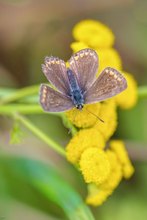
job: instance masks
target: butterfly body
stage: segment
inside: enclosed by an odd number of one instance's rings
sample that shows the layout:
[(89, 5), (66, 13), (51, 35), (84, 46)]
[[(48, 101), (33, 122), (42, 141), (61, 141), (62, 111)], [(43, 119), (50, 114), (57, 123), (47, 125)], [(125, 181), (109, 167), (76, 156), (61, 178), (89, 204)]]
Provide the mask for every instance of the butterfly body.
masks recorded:
[(105, 100), (114, 96), (118, 94), (127, 88), (127, 81), (119, 71), (115, 69), (110, 67), (106, 67), (100, 74), (97, 79), (96, 75), (98, 68), (98, 57), (96, 52), (89, 48), (81, 50), (76, 53), (72, 55), (68, 62), (70, 67), (66, 69), (66, 65), (64, 61), (56, 57), (51, 56), (45, 58), (45, 64), (42, 65), (42, 70), (46, 77), (50, 83), (54, 88), (44, 84), (41, 85), (40, 90), (40, 103), (44, 111), (51, 112), (62, 112), (66, 111), (75, 107), (80, 110), (82, 109), (84, 104), (96, 103)]
[(67, 70), (67, 74), (69, 82), (70, 92), (70, 96), (75, 107), (80, 110), (83, 108), (84, 102), (84, 98), (82, 90), (81, 90), (77, 80), (71, 69), (68, 68)]

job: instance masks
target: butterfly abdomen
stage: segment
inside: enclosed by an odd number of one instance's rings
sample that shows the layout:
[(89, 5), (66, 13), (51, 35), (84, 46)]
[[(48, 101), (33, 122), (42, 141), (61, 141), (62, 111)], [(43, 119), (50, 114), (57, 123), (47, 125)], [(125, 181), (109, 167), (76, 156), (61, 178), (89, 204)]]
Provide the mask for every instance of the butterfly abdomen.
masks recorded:
[(78, 84), (77, 80), (72, 71), (72, 69), (71, 71), (68, 67), (67, 72), (67, 74), (69, 82), (70, 88), (70, 94), (73, 104), (77, 107), (75, 108), (82, 109), (84, 102), (84, 97), (79, 85)]

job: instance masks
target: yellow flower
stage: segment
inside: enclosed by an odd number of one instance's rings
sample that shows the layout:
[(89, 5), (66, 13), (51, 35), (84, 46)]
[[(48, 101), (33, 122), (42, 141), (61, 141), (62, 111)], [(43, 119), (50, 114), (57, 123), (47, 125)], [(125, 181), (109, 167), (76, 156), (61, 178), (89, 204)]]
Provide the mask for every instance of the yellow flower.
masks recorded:
[(134, 107), (136, 105), (138, 97), (137, 90), (137, 84), (134, 78), (131, 74), (124, 72), (123, 73), (123, 74), (127, 81), (128, 87), (127, 89), (115, 97), (117, 105), (124, 109), (128, 109)]
[(78, 52), (78, 51), (83, 49), (88, 48), (88, 45), (83, 42), (73, 42), (73, 44), (72, 42), (70, 46), (74, 53)]
[(117, 125), (117, 116), (116, 105), (114, 99), (109, 99), (109, 100), (102, 103), (101, 104), (100, 113), (99, 111), (99, 116), (103, 121), (104, 119), (104, 123), (100, 122), (102, 121), (97, 120), (97, 122), (94, 126), (95, 130), (96, 129), (104, 136), (105, 140), (107, 140), (112, 136), (116, 129)]
[(96, 147), (102, 149), (104, 148), (105, 144), (104, 138), (103, 137), (100, 132), (93, 128), (88, 128), (90, 129), (85, 129), (81, 130), (71, 139), (66, 148), (66, 152), (67, 158), (70, 162), (75, 164), (78, 163), (81, 156), (85, 149), (86, 150), (87, 148)]
[(116, 187), (117, 187), (120, 182), (122, 178), (122, 170), (121, 165), (119, 162), (117, 157), (115, 153), (110, 150), (107, 150), (106, 153), (108, 157), (108, 159), (110, 166), (110, 172), (108, 176), (107, 175), (107, 179), (100, 184), (89, 184), (88, 187), (88, 195), (86, 201), (87, 203), (91, 205), (98, 206), (102, 204), (107, 198), (107, 197), (111, 195)]
[(96, 104), (85, 105), (83, 109), (81, 110), (83, 111), (79, 111), (79, 110), (75, 108), (69, 111), (68, 111), (65, 113), (69, 120), (76, 126), (80, 128), (85, 128), (93, 126), (97, 121), (98, 119), (96, 116), (100, 115), (99, 114), (100, 109), (101, 105), (100, 103), (96, 103)]
[(103, 48), (101, 49), (97, 49), (96, 51), (98, 55), (99, 59), (99, 67), (98, 72), (100, 73), (104, 68), (108, 67), (112, 67), (117, 69), (118, 70), (122, 69), (122, 64), (121, 59), (118, 53), (115, 49), (111, 48)]
[(86, 183), (91, 183), (100, 184), (107, 179), (108, 176), (110, 171), (110, 165), (108, 160), (107, 155), (104, 150), (95, 147), (86, 149), (82, 154), (79, 164), (80, 164), (80, 168)]
[(122, 169), (123, 175), (125, 178), (129, 178), (133, 175), (134, 171), (134, 168), (128, 156), (128, 154), (125, 148), (125, 146), (123, 142), (123, 141), (118, 140), (114, 140), (110, 142), (110, 147), (113, 151), (114, 152), (115, 152), (121, 165), (122, 165)]
[(118, 159), (116, 154), (112, 151), (111, 150), (107, 150), (106, 153), (107, 154), (110, 165), (110, 173), (108, 177), (105, 182), (102, 183), (99, 187), (100, 189), (105, 190), (106, 190), (106, 189), (110, 191), (111, 190), (113, 191), (118, 185), (120, 182), (123, 176), (122, 173), (122, 168), (120, 163)]
[(110, 190), (103, 190), (99, 189), (99, 187), (94, 184), (88, 184), (88, 195), (86, 199), (86, 203), (93, 206), (99, 206), (103, 204), (106, 201), (107, 197), (113, 192)]
[(82, 42), (87, 44), (89, 46), (87, 47), (98, 48), (104, 48), (111, 47), (114, 43), (114, 36), (111, 30), (105, 25), (97, 21), (93, 20), (84, 20), (75, 25), (75, 26), (73, 29), (73, 37), (78, 41), (82, 41)]
[[(123, 178), (129, 178), (134, 173), (134, 169), (128, 156), (123, 142), (116, 140), (110, 141), (110, 148), (104, 149), (106, 141), (108, 141), (115, 131), (117, 126), (117, 105), (125, 109), (133, 107), (137, 101), (137, 85), (132, 75), (128, 73), (123, 72), (128, 84), (128, 88), (120, 94), (108, 100), (95, 104), (85, 105), (82, 111), (76, 110), (75, 108), (65, 113), (71, 123), (80, 129), (69, 142), (66, 148), (66, 155), (68, 160), (79, 167), (86, 183), (88, 183), (88, 195), (86, 201), (88, 204), (96, 206), (101, 205), (113, 192)], [(112, 47), (114, 43), (114, 36), (112, 32), (108, 27), (97, 21), (91, 20), (84, 20), (75, 25), (73, 32), (73, 36), (75, 40), (71, 45), (71, 47), (74, 53), (85, 48), (92, 48), (97, 52), (99, 59), (99, 68), (97, 74), (98, 75), (104, 68), (109, 67), (115, 68), (120, 71), (122, 70), (122, 61), (117, 51)], [(98, 118), (98, 117), (104, 121), (103, 124)]]

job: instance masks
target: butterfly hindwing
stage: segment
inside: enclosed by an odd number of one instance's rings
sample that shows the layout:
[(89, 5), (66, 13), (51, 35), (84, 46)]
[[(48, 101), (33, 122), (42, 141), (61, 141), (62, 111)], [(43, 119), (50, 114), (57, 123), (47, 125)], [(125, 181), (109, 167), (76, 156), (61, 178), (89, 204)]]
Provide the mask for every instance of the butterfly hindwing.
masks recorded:
[(57, 91), (46, 85), (42, 84), (40, 88), (40, 103), (43, 109), (48, 112), (61, 112), (66, 111), (74, 107), (74, 106), (70, 98), (70, 97), (63, 95), (65, 94), (60, 93)]
[(80, 87), (83, 92), (85, 92), (91, 85), (95, 79), (96, 74), (98, 67), (98, 58), (97, 53), (93, 50), (88, 48), (86, 49), (81, 50), (74, 54), (73, 55), (68, 62), (69, 62), (70, 66), (70, 68), (76, 76), (77, 79)]
[(126, 80), (120, 72), (113, 68), (109, 67), (106, 67), (102, 72), (93, 84), (85, 94), (85, 103), (92, 103), (99, 102), (112, 97), (118, 94), (127, 88), (127, 82)]

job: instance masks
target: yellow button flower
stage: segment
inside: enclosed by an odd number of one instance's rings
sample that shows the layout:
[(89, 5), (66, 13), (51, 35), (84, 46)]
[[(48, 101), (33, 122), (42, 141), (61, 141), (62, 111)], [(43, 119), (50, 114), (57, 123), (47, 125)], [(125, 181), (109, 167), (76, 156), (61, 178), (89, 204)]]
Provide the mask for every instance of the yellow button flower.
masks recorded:
[(88, 184), (88, 195), (86, 199), (86, 203), (93, 206), (99, 206), (103, 204), (106, 200), (109, 195), (111, 195), (112, 191), (110, 190), (103, 190), (99, 189), (99, 187), (94, 184)]
[(110, 164), (106, 153), (101, 149), (95, 147), (91, 148), (93, 147), (86, 149), (82, 154), (79, 164), (80, 164), (80, 168), (84, 178), (85, 182), (90, 183), (100, 184), (107, 179), (108, 176), (110, 171)]
[(120, 163), (121, 163), (122, 167), (123, 175), (125, 178), (129, 178), (133, 175), (134, 171), (134, 169), (133, 165), (132, 165), (130, 160), (128, 156), (128, 154), (125, 148), (125, 146), (123, 142), (123, 141), (118, 140), (114, 140), (110, 142), (110, 147), (116, 154)]
[(115, 49), (111, 48), (104, 48), (100, 49), (97, 49), (96, 51), (98, 55), (99, 59), (99, 67), (98, 72), (100, 73), (104, 68), (108, 67), (112, 67), (118, 69), (116, 70), (121, 70), (122, 68), (122, 64), (121, 59), (118, 53)]
[(100, 113), (99, 111), (99, 116), (103, 121), (104, 119), (104, 123), (100, 122), (102, 121), (97, 120), (97, 122), (94, 126), (94, 128), (101, 132), (101, 133), (104, 137), (106, 141), (107, 140), (112, 136), (116, 129), (117, 125), (117, 114), (115, 100), (113, 99), (109, 99), (109, 100), (102, 103), (101, 104)]
[(96, 103), (96, 104), (85, 105), (83, 109), (81, 110), (83, 111), (79, 111), (79, 110), (75, 108), (69, 111), (68, 111), (65, 113), (69, 120), (77, 127), (81, 128), (85, 128), (93, 126), (97, 121), (98, 120), (97, 116), (99, 116), (99, 112), (101, 107), (101, 104), (100, 103)]
[(73, 29), (73, 36), (77, 41), (81, 41), (85, 43), (90, 47), (94, 49), (95, 48), (104, 48), (113, 46), (114, 42), (114, 36), (111, 30), (105, 25), (100, 22), (93, 20), (84, 20), (75, 25), (75, 26)]
[(116, 154), (110, 150), (107, 150), (106, 153), (107, 154), (110, 165), (110, 171), (109, 175), (108, 175), (106, 180), (100, 184), (89, 184), (88, 187), (88, 195), (86, 201), (89, 204), (94, 206), (98, 206), (102, 204), (107, 198), (107, 197), (111, 195), (116, 187), (117, 187), (121, 180), (123, 175), (122, 174), (122, 170), (121, 165), (119, 162)]
[[(104, 149), (106, 141), (108, 141), (115, 131), (117, 126), (117, 106), (127, 109), (133, 107), (137, 101), (137, 85), (132, 75), (128, 73), (124, 72), (124, 75), (128, 83), (128, 87), (125, 91), (114, 97), (105, 101), (95, 104), (85, 105), (82, 111), (75, 109), (65, 112), (70, 122), (80, 129), (69, 142), (66, 148), (67, 159), (72, 163), (79, 167), (86, 183), (88, 183), (88, 195), (86, 201), (89, 204), (95, 206), (101, 205), (113, 192), (123, 178), (129, 178), (134, 173), (134, 169), (130, 161), (123, 142), (114, 140), (110, 142), (110, 149)], [(84, 20), (75, 25), (73, 31), (73, 35), (75, 42), (71, 43), (71, 47), (74, 53), (85, 48), (92, 48), (97, 52), (99, 59), (99, 67), (97, 75), (106, 67), (112, 67), (122, 72), (122, 61), (117, 51), (112, 47), (114, 43), (114, 36), (112, 32), (108, 27), (97, 21), (93, 20)], [(104, 121), (103, 124), (98, 118), (98, 117)]]
[(111, 150), (107, 150), (106, 153), (107, 154), (110, 165), (110, 173), (108, 177), (105, 182), (104, 182), (98, 187), (102, 190), (106, 190), (106, 189), (110, 191), (111, 190), (113, 191), (118, 185), (120, 182), (123, 176), (122, 169), (122, 167), (118, 159), (116, 154), (112, 151)]
[(134, 78), (131, 74), (124, 72), (123, 73), (123, 74), (127, 81), (128, 87), (127, 89), (115, 97), (117, 105), (124, 109), (128, 109), (134, 107), (136, 105), (138, 97), (137, 90), (137, 84)]
[(78, 52), (78, 51), (89, 47), (88, 46), (86, 43), (82, 42), (73, 42), (73, 44), (72, 42), (70, 46), (74, 53)]
[(81, 130), (71, 139), (66, 148), (66, 152), (67, 158), (71, 163), (76, 164), (78, 163), (81, 156), (85, 149), (86, 150), (88, 148), (95, 147), (103, 149), (105, 145), (105, 142), (103, 137), (101, 133), (95, 129), (93, 128), (88, 128), (90, 129), (85, 129)]

